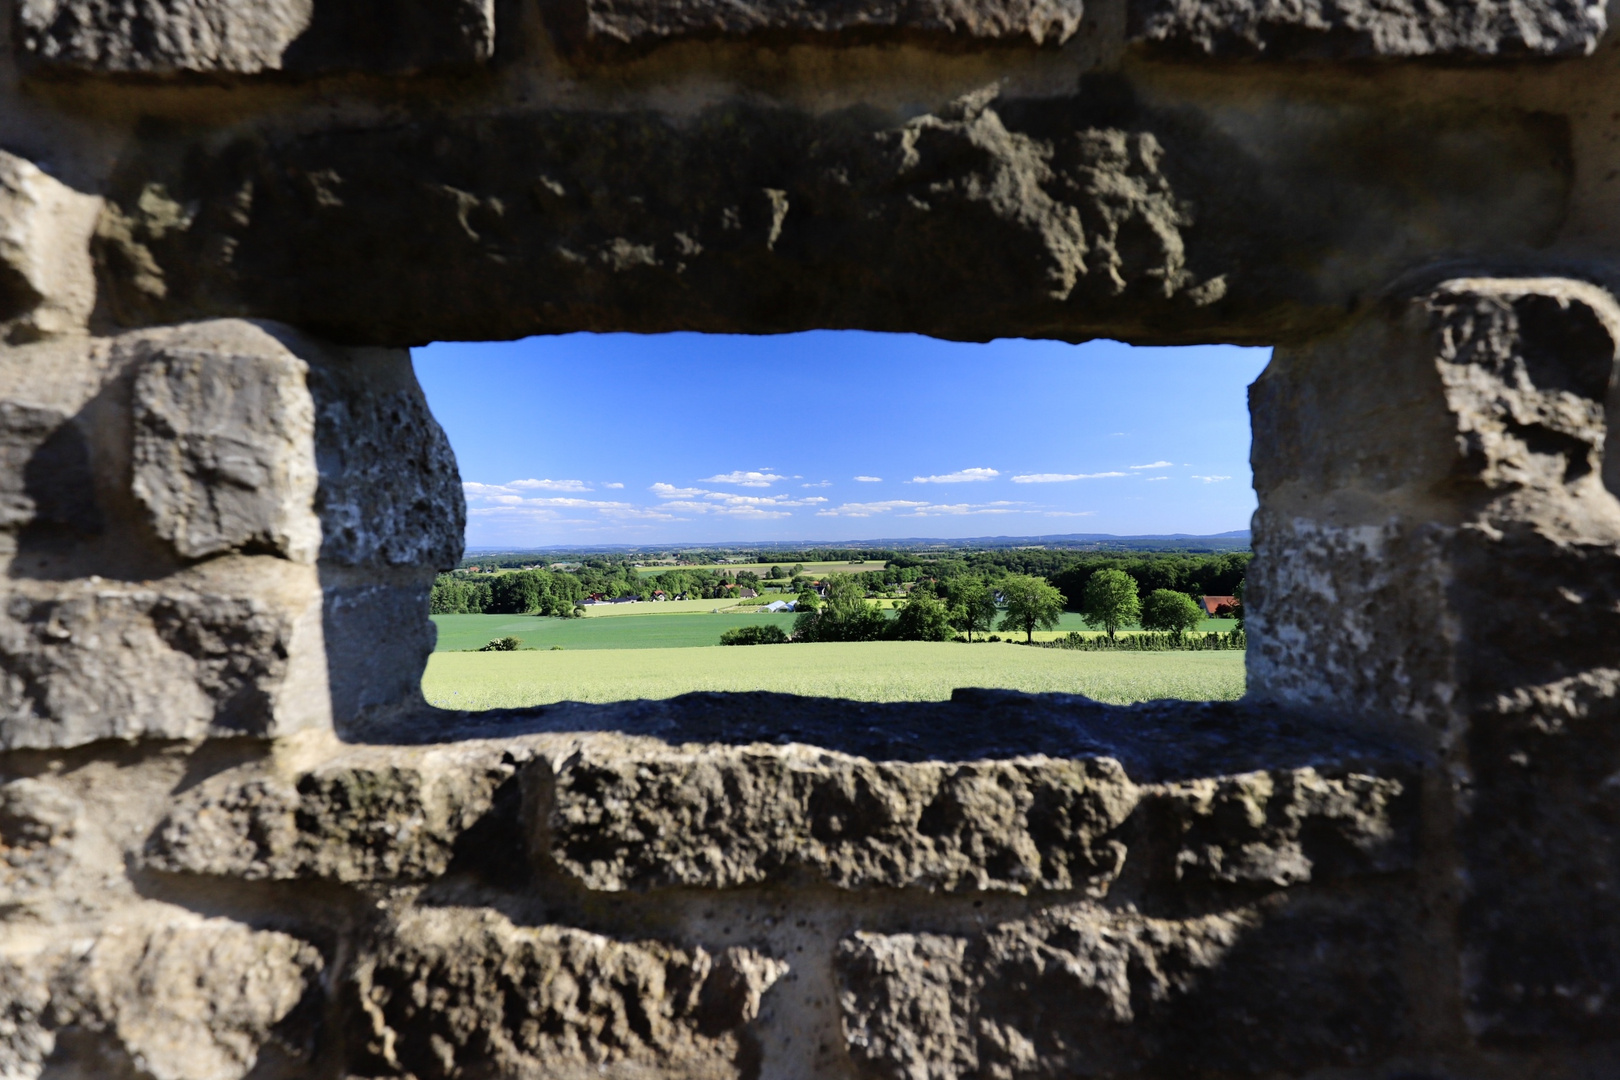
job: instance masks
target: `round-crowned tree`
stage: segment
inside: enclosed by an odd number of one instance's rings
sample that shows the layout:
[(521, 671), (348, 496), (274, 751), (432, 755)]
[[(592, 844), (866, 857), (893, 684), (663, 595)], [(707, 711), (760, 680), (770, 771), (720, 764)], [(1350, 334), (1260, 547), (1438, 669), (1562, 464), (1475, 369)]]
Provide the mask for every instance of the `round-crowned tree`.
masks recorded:
[(1090, 627), (1103, 627), (1111, 640), (1119, 628), (1138, 619), (1142, 611), (1135, 581), (1125, 572), (1115, 569), (1104, 569), (1093, 574), (1086, 584), (1083, 599), (1083, 618)]
[(1205, 613), (1198, 603), (1186, 594), (1170, 589), (1155, 589), (1142, 604), (1141, 624), (1144, 629), (1172, 633), (1178, 640), (1185, 633), (1196, 628), (1202, 620)]
[(1000, 628), (1004, 630), (1020, 630), (1026, 633), (1026, 641), (1031, 643), (1034, 629), (1052, 630), (1058, 627), (1066, 598), (1061, 592), (1043, 579), (1025, 575), (1012, 575), (1000, 582), (1000, 590), (1005, 602), (1005, 611)]

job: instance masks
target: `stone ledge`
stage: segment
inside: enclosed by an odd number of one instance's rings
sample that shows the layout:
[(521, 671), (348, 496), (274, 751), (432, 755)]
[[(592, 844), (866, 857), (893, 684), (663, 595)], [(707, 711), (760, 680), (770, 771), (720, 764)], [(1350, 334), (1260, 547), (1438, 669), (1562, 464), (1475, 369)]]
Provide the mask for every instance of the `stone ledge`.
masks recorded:
[[(663, 724), (644, 714), (640, 733), (561, 730), (432, 746), (307, 749), (297, 767), (269, 761), (222, 773), (185, 793), (149, 842), (144, 863), (150, 869), (261, 880), (324, 879), (347, 882), (428, 882), (447, 871), (460, 838), (494, 810), (502, 784), (521, 784), (529, 851), (508, 853), (587, 891), (610, 892), (674, 887), (708, 889), (802, 882), (837, 888), (1106, 895), (1121, 872), (1133, 872), (1157, 892), (1229, 886), (1277, 888), (1342, 877), (1399, 872), (1413, 866), (1417, 768), (1398, 751), (1333, 753), (1323, 744), (1311, 763), (1138, 785), (1118, 758), (1092, 752), (1068, 757), (990, 754), (953, 760), (883, 760), (793, 743), (702, 744), (644, 733)], [(1139, 725), (1147, 735), (1200, 720), (1203, 706), (1110, 709), (1081, 699), (1004, 695), (1000, 708), (1098, 742)], [(701, 732), (709, 695), (663, 704), (665, 724)], [(947, 720), (961, 705), (895, 710), (890, 718)], [(795, 699), (778, 697), (782, 712), (768, 721), (779, 732), (791, 731)]]

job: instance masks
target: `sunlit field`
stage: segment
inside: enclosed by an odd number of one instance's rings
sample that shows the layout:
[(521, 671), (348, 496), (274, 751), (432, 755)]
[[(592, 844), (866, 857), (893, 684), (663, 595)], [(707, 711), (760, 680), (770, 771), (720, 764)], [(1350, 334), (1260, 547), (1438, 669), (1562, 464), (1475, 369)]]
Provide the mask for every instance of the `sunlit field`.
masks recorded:
[(637, 698), (667, 698), (694, 691), (770, 691), (874, 701), (943, 701), (958, 687), (1004, 688), (1036, 693), (1074, 693), (1117, 704), (1165, 698), (1197, 700), (1235, 699), (1245, 692), (1244, 655), (1240, 652), (1095, 653), (1027, 648), (1009, 644), (862, 642), (737, 647), (605, 649), (487, 653), (438, 652), (431, 657), (422, 683), (425, 695), (436, 706), (459, 709), (518, 708), (562, 701), (605, 702)]

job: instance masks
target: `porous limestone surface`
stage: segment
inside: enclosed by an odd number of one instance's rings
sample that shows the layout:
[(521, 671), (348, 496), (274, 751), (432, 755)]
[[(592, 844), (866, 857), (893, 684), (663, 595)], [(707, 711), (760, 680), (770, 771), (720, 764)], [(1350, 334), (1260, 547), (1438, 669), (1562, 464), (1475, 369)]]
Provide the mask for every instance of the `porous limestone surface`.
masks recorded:
[[(418, 700), (417, 673), (434, 639), (422, 604), (432, 573), (459, 558), (464, 505), (454, 461), (401, 352), (330, 350), (277, 325), (221, 320), (117, 335), (42, 340), (0, 354), (0, 552), (10, 579), (0, 609), (0, 747), (72, 746), (103, 738), (274, 735), (351, 720)], [(333, 664), (347, 649), (368, 653), (351, 664)]]
[[(1253, 1012), (1294, 1032), (1284, 1043), (1258, 1029), (1223, 1050), (1240, 1072), (1342, 1063), (1398, 1044), (1407, 973), (1400, 953), (1426, 767), (1423, 751), (1351, 735), (1294, 730), (1287, 714), (1238, 706), (1103, 707), (1079, 698), (971, 694), (933, 711), (944, 721), (938, 742), (916, 737), (917, 706), (871, 706), (839, 750), (795, 741), (801, 734), (839, 743), (839, 702), (745, 695), (727, 731), (723, 694), (638, 706), (567, 706), (499, 717), (423, 713), (396, 743), (349, 744), (316, 730), (273, 740), (100, 744), (71, 751), (14, 751), (0, 761), (1, 982), (12, 996), (0, 1042), (11, 1076), (148, 1075), (176, 1080), (260, 1077), (704, 1077), (1080, 1075), (1100, 1061), (1166, 1076), (1189, 1060), (1190, 1047), (1170, 1036), (1196, 1011)], [(1168, 754), (1133, 779), (1127, 766), (1172, 743), (1190, 757), (1241, 759), (1243, 732), (1273, 734), (1278, 767), (1196, 778)], [(1000, 740), (1092, 746), (1078, 757), (999, 753), (981, 741), (1001, 716)], [(1363, 1048), (1299, 1019), (1322, 1008), (1367, 1031)], [(717, 783), (740, 795), (715, 803)]]
[[(8, 1080), (234, 1080), (621, 1076), (792, 1078), (1314, 1077), (1318, 1080), (1595, 1080), (1620, 1075), (1620, 661), (1620, 455), (1610, 447), (1620, 335), (1620, 55), (1603, 5), (1575, 0), (0, 0), (0, 860), (0, 1076)], [(942, 335), (1277, 345), (1251, 395), (1256, 493), (1247, 700), (1136, 706), (963, 690), (948, 704), (886, 705), (734, 694), (475, 718), (427, 710), (417, 684), (434, 635), (425, 600), (434, 573), (458, 561), (466, 512), (453, 456), (411, 374), (406, 345), (584, 330), (774, 332), (831, 327)]]

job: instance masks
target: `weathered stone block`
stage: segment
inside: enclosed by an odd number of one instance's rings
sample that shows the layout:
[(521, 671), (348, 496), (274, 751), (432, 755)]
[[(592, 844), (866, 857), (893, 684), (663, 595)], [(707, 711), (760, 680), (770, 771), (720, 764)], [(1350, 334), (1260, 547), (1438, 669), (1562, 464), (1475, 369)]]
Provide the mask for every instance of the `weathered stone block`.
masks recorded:
[(95, 279), (90, 257), (90, 240), (102, 204), (98, 198), (81, 194), (42, 171), (32, 162), (0, 151), (0, 339), (25, 340), (84, 328), (95, 301)]
[(1586, 283), (1557, 279), (1459, 279), (1369, 316), (1361, 325), (1309, 350), (1283, 351), (1256, 389), (1257, 562), (1250, 588), (1250, 688), (1258, 696), (1348, 714), (1390, 713), (1429, 726), (1458, 785), (1453, 807), (1464, 891), (1456, 921), (1461, 949), (1456, 971), (1473, 1032), (1487, 1041), (1592, 1037), (1611, 1028), (1620, 1006), (1620, 916), (1607, 898), (1620, 891), (1612, 778), (1620, 772), (1620, 677), (1612, 644), (1620, 639), (1620, 503), (1601, 481), (1620, 334), (1620, 309), (1606, 292)]
[(1056, 908), (1032, 919), (998, 925), (981, 936), (860, 933), (841, 942), (836, 959), (846, 1042), (861, 1073), (874, 1077), (911, 1078), (1125, 1075), (1185, 1075), (1193, 1071), (1252, 1075), (1358, 1062), (1391, 1051), (1401, 1036), (1398, 949), (1388, 915), (1365, 910), (1338, 912), (1271, 904), (1185, 919), (1164, 919), (1084, 907)]
[(1307, 0), (1298, 4), (1271, 0), (1131, 0), (1129, 5), (1130, 35), (1134, 40), (1172, 45), (1219, 57), (1259, 55), (1277, 59), (1341, 59), (1375, 57), (1542, 57), (1591, 54), (1606, 29), (1605, 7), (1582, 0), (1526, 0), (1509, 4), (1460, 0), (1426, 4), (1384, 3), (1373, 0)]
[[(1480, 114), (1412, 105), (1395, 121), (1380, 113), (1307, 105), (1309, 140), (1259, 146), (1225, 133), (1217, 120), (1157, 111), (1126, 85), (1100, 77), (1074, 96), (994, 100), (993, 85), (914, 117), (869, 108), (804, 112), (786, 105), (732, 101), (675, 118), (659, 110), (617, 112), (559, 107), (314, 132), (244, 131), (238, 143), (168, 144), (120, 160), (98, 249), (107, 304), (128, 324), (180, 321), (225, 309), (281, 319), (349, 343), (402, 345), (583, 330), (775, 332), (833, 325), (983, 339), (1012, 333), (1081, 339), (1103, 334), (1161, 341), (1206, 340), (1241, 325), (1254, 337), (1297, 339), (1340, 324), (1353, 296), (1376, 291), (1420, 256), (1390, 243), (1387, 222), (1420, 220), (1424, 242), (1451, 255), (1545, 246), (1559, 227), (1569, 190), (1567, 130), (1544, 115), (1481, 106)], [(151, 193), (191, 212), (181, 228)], [(1384, 165), (1340, 169), (1347, 156)], [(1336, 168), (1332, 192), (1316, 180)]]
[(997, 43), (1062, 44), (1077, 32), (1084, 9), (1079, 0), (840, 0), (805, 4), (802, 0), (750, 0), (744, 3), (725, 3), (712, 0), (675, 4), (649, 0), (580, 0), (560, 6), (559, 22), (582, 22), (585, 40), (642, 44), (687, 37), (762, 37), (768, 39), (805, 39), (838, 34)]
[(71, 862), (72, 856), (69, 846), (77, 831), (82, 808), (78, 801), (60, 790), (32, 778), (16, 778), (0, 783), (0, 911), (16, 907), (48, 891)]
[(1106, 758), (1072, 761), (1037, 758), (959, 764), (872, 762), (808, 748), (755, 747), (666, 754), (574, 755), (554, 769), (542, 760), (534, 828), (538, 853), (592, 889), (611, 891), (662, 886), (725, 888), (776, 880), (819, 880), (845, 888), (874, 887), (1012, 891), (1088, 889), (1104, 893), (1124, 862), (1124, 846), (1109, 836), (1134, 808), (1138, 792), (1117, 762)]
[[(278, 1029), (316, 988), (323, 961), (314, 947), (283, 933), (253, 930), (237, 922), (175, 913), (112, 922), (102, 929), (87, 949), (66, 962), (54, 976), (49, 1014), (53, 1028), (99, 1037), (105, 1069), (114, 1076), (124, 1071), (158, 1080), (240, 1080), (252, 1071), (262, 1048), (279, 1034)], [(283, 1040), (282, 1050), (297, 1053), (299, 1040)]]
[(1323, 777), (1313, 767), (1200, 779), (1166, 785), (1163, 794), (1155, 793), (1154, 802), (1166, 805), (1180, 835), (1173, 867), (1177, 880), (1288, 886), (1342, 874), (1377, 873), (1409, 869), (1414, 864), (1417, 821), (1415, 792), (1402, 779), (1353, 774), (1340, 778)]
[(202, 73), (250, 75), (279, 71), (298, 74), (332, 71), (403, 73), (429, 68), (478, 64), (493, 56), (494, 0), (415, 0), (401, 4), (365, 0), (23, 0), (17, 6), (15, 37), (25, 58), (52, 72), (159, 75)]
[(320, 623), (321, 594), (312, 569), (291, 567), (277, 560), (245, 560), (233, 567), (210, 566), (207, 573), (177, 576), (156, 587), (87, 580), (60, 584), (14, 584), (0, 611), (0, 747), (63, 747), (104, 738), (198, 738), (209, 734), (272, 735), (330, 723)]
[(739, 1078), (747, 1073), (740, 1029), (754, 1018), (760, 997), (788, 966), (743, 948), (729, 948), (717, 958), (700, 948), (684, 949), (656, 942), (623, 942), (561, 926), (522, 927), (489, 910), (445, 908), (412, 910), (390, 924), (377, 943), (346, 977), (357, 1014), (351, 1033), (357, 1063), (378, 1073), (448, 1080), (490, 1075), (605, 1076), (627, 1080), (646, 1076)]
[(143, 356), (133, 379), (133, 492), (147, 512), (153, 531), (187, 560), (233, 551), (266, 552), (301, 562), (312, 562), (321, 543), (321, 526), (314, 513), (317, 474), (313, 451), (315, 411), (307, 386), (307, 364), (283, 349), (247, 354), (160, 345)]
[(310, 371), (310, 390), (315, 402), (316, 435), (315, 450), (321, 481), (314, 503), (320, 519), (322, 564), (342, 567), (451, 569), (461, 557), (466, 520), (465, 498), (455, 458), (444, 432), (433, 417), (413, 371), (408, 351), (393, 349), (347, 349), (341, 361), (319, 364)]
[(490, 810), (497, 787), (516, 772), (510, 754), (497, 746), (361, 749), (339, 753), (311, 769), (289, 776), (275, 769), (252, 768), (224, 773), (186, 792), (149, 839), (142, 863), (154, 870), (260, 880), (324, 879), (348, 882), (426, 882), (444, 873), (459, 837)]

